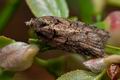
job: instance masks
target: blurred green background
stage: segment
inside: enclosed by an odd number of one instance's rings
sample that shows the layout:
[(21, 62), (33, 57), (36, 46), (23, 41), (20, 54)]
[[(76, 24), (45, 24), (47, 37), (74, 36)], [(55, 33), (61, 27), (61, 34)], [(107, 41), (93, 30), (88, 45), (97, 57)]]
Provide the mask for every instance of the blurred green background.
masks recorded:
[[(27, 30), (29, 29), (25, 26), (25, 22), (29, 20), (33, 17), (34, 17), (30, 10), (25, 2), (25, 0), (20, 0), (20, 1), (16, 10), (14, 14), (13, 16), (12, 14), (12, 16), (8, 22), (8, 24), (7, 24), (5, 29), (3, 33), (2, 34), (6, 36), (14, 39), (20, 41), (27, 41), (28, 37)], [(81, 14), (80, 9), (79, 0), (74, 0), (76, 1), (71, 0), (67, 0), (68, 5), (70, 13), (70, 16), (77, 16), (80, 20), (81, 18)], [(111, 12), (115, 10), (120, 10), (120, 8), (116, 6), (112, 6), (108, 5), (107, 6), (104, 11), (105, 11), (103, 15), (103, 17), (104, 17)], [(7, 3), (8, 0), (0, 0), (0, 14), (1, 12), (4, 8), (6, 3)], [(88, 0), (84, 0), (86, 1)], [(86, 4), (85, 2), (84, 4)]]
[[(4, 30), (1, 34), (14, 39), (18, 41), (23, 41), (27, 42), (29, 36), (28, 35), (28, 27), (26, 27), (25, 22), (30, 20), (30, 19), (35, 16), (31, 13), (31, 12), (26, 3), (25, 0), (20, 0), (20, 2), (16, 5), (18, 6), (15, 6), (16, 9), (12, 15), (8, 20), (8, 22), (9, 23), (5, 24), (6, 28)], [(31, 68), (23, 72), (18, 73), (16, 76), (17, 80), (54, 80), (54, 78), (51, 74), (50, 76), (49, 74), (46, 70), (41, 67), (41, 68), (35, 65), (34, 64)], [(89, 4), (85, 2), (91, 1), (89, 0), (82, 0), (84, 3), (85, 4), (81, 3), (82, 7), (80, 7), (79, 1), (81, 0), (67, 0), (68, 5), (70, 13), (70, 16), (76, 16), (82, 21), (83, 21), (87, 19), (90, 17), (87, 17), (88, 16), (90, 16), (81, 12), (84, 11), (84, 10), (89, 12), (89, 8), (83, 5)], [(117, 11), (120, 10), (120, 7), (117, 6), (107, 5), (107, 7), (105, 7), (103, 17), (102, 15), (102, 19), (103, 21), (105, 17), (110, 13), (117, 10)], [(0, 0), (0, 14), (2, 11), (5, 7), (5, 6), (8, 2), (8, 0)], [(84, 15), (86, 15), (86, 16), (84, 19), (80, 17)], [(24, 79), (21, 78), (25, 77), (24, 78)], [(89, 19), (88, 22), (89, 24)], [(1, 19), (1, 15), (0, 17)], [(92, 23), (91, 21), (90, 23)], [(45, 56), (44, 54), (43, 56)], [(86, 22), (87, 24), (87, 21)]]

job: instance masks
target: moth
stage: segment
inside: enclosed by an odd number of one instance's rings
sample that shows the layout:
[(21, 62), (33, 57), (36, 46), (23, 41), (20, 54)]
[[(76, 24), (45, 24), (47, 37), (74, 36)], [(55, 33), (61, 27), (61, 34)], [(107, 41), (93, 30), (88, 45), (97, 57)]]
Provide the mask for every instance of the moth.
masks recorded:
[(93, 25), (86, 24), (82, 22), (78, 21), (74, 21), (64, 18), (52, 16), (43, 16), (43, 17), (32, 19), (31, 20), (27, 22), (27, 25), (31, 27), (40, 39), (42, 39), (43, 42), (48, 43), (53, 47), (58, 49), (65, 50), (65, 51), (77, 53), (86, 55), (90, 55), (98, 57), (102, 57), (104, 54), (104, 48), (105, 44), (107, 41), (109, 37), (109, 33), (103, 30), (97, 28)]

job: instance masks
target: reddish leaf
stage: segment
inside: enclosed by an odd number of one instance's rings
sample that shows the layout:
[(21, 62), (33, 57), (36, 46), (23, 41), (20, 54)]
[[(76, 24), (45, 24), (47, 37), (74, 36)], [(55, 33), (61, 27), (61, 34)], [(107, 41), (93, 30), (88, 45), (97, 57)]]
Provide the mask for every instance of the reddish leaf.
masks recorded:
[(111, 64), (113, 65), (110, 65), (107, 71), (108, 76), (112, 79), (110, 80), (118, 80), (118, 79), (120, 75), (120, 65), (116, 64)]
[(120, 46), (120, 35), (119, 37), (120, 33), (120, 11), (113, 11), (115, 12), (111, 12), (106, 18), (104, 22), (106, 26), (106, 31), (107, 29), (110, 33), (110, 38), (108, 42), (110, 44), (116, 46)]
[(106, 30), (109, 30), (111, 32), (115, 31), (119, 29), (120, 31), (120, 25), (119, 27), (120, 23), (120, 11), (113, 11), (115, 12), (111, 12), (106, 18), (105, 21), (107, 24), (108, 29)]

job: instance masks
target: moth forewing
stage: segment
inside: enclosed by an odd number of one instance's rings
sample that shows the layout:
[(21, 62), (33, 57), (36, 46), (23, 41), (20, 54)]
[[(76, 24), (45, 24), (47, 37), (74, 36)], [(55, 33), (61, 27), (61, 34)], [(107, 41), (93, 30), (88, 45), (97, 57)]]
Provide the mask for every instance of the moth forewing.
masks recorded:
[(43, 40), (43, 42), (47, 42), (48, 43), (53, 47), (67, 51), (72, 52), (83, 54), (91, 55), (95, 56), (100, 57), (104, 55), (104, 46), (107, 41), (109, 37), (108, 31), (107, 33), (106, 31), (96, 28), (95, 26), (86, 24), (82, 22), (78, 21), (71, 21), (71, 20), (59, 17), (49, 16), (43, 16), (43, 17), (32, 19), (28, 22), (27, 22), (33, 29), (39, 38)]

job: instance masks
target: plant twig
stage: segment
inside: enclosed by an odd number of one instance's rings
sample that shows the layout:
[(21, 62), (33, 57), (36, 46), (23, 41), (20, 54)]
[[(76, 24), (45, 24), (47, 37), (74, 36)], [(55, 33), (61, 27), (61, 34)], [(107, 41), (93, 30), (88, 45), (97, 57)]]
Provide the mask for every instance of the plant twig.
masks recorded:
[(46, 67), (48, 63), (48, 61), (46, 60), (40, 59), (42, 58), (35, 57), (35, 63), (41, 66)]
[(115, 54), (120, 55), (120, 48), (115, 46), (107, 45), (106, 44), (105, 51), (107, 54)]
[(106, 72), (105, 68), (98, 76), (95, 76), (97, 77), (93, 80), (101, 80), (101, 79)]

